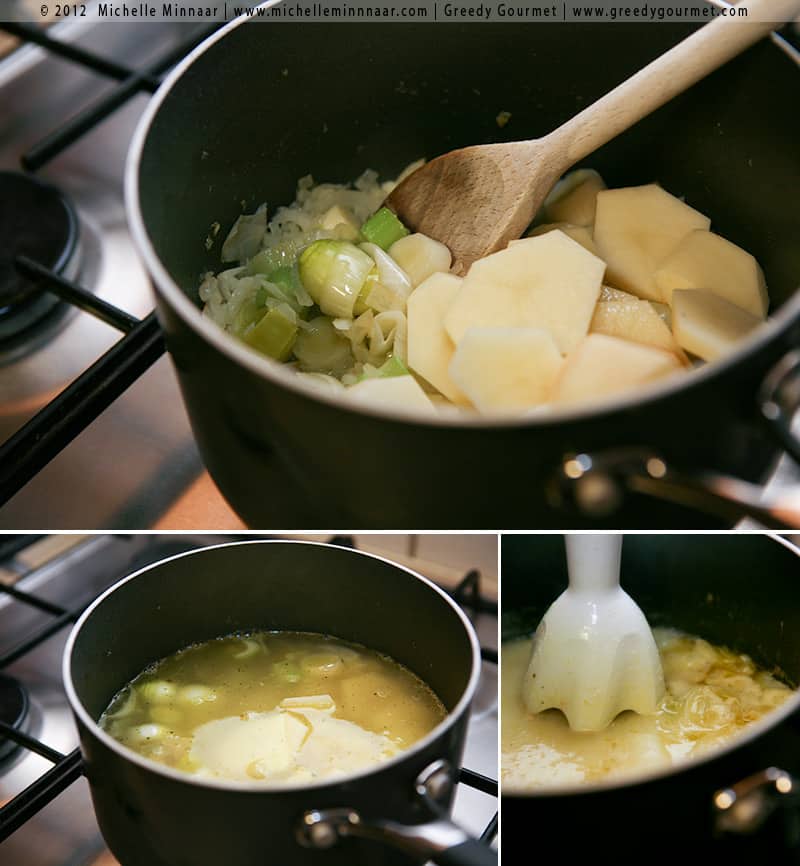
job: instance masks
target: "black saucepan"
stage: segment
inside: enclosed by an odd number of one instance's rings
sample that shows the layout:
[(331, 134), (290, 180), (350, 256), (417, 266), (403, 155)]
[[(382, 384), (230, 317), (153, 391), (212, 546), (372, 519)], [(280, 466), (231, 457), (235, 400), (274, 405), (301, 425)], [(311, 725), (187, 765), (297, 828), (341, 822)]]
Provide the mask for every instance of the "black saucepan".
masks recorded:
[[(447, 820), (470, 707), (480, 671), (479, 647), (472, 627), (457, 605), (426, 579), (378, 557), (336, 547), (310, 543), (249, 541), (202, 549), (153, 564), (116, 584), (88, 608), (71, 634), (64, 657), (64, 680), (77, 724), (97, 818), (106, 842), (123, 866), (401, 866), (431, 860), (447, 866), (490, 866), (498, 861), (495, 853)], [(447, 718), (413, 747), (386, 763), (340, 780), (292, 788), (198, 779), (140, 757), (103, 732), (95, 722), (116, 692), (149, 664), (189, 644), (236, 631), (255, 629), (300, 630), (331, 634), (384, 652), (414, 671), (435, 690), (449, 711)]]
[[(411, 161), (463, 145), (543, 135), (691, 32), (687, 25), (257, 23), (238, 21), (214, 35), (174, 71), (147, 109), (132, 144), (126, 178), (128, 211), (134, 235), (155, 283), (159, 312), (201, 454), (224, 496), (250, 526), (270, 521), (263, 489), (276, 454), (300, 484), (310, 501), (308, 523), (331, 526), (430, 527), (700, 526), (734, 521), (755, 491), (724, 483), (726, 474), (760, 483), (775, 461), (781, 436), (792, 445), (786, 421), (798, 359), (788, 359), (763, 392), (765, 377), (799, 340), (800, 221), (794, 190), (800, 189), (798, 67), (767, 39), (587, 159), (613, 187), (656, 181), (712, 217), (714, 229), (754, 254), (764, 267), (772, 301), (772, 323), (728, 358), (683, 379), (594, 408), (563, 411), (535, 421), (427, 420), (386, 410), (354, 410), (294, 379), (291, 372), (230, 338), (200, 313), (197, 289), (202, 272), (220, 268), (220, 243), (242, 208), (289, 203), (302, 175), (339, 183), (354, 179), (368, 165), (391, 177)], [(717, 508), (716, 518), (703, 517), (686, 504)], [(797, 510), (766, 518), (798, 522)], [(512, 113), (502, 131), (495, 121), (500, 110)]]
[[(682, 768), (655, 773), (641, 781), (612, 783), (525, 795), (502, 792), (503, 842), (506, 849), (530, 837), (529, 827), (539, 827), (538, 840), (544, 849), (556, 839), (565, 815), (581, 831), (562, 844), (570, 862), (615, 863), (723, 863), (766, 862), (768, 852), (775, 862), (792, 862), (790, 848), (800, 844), (795, 775), (800, 773), (800, 693), (727, 746)], [(800, 608), (797, 603), (800, 568), (797, 551), (780, 538), (763, 535), (692, 535), (626, 535), (623, 543), (622, 583), (644, 610), (651, 624), (675, 627), (743, 652), (768, 669), (780, 669), (793, 685), (800, 683)], [(567, 584), (563, 538), (553, 535), (503, 537), (502, 639), (530, 634), (549, 605)]]

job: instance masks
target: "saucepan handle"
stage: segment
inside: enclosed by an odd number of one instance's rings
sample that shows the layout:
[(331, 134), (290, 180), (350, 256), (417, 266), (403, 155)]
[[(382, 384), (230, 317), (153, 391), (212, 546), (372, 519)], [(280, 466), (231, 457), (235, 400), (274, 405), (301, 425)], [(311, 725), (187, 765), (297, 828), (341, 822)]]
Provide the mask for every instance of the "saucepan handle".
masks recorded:
[(792, 421), (800, 405), (800, 351), (794, 350), (785, 354), (766, 376), (758, 393), (758, 406), (761, 416), (782, 446), (796, 461), (800, 464), (800, 439), (792, 431)]
[(497, 854), (480, 841), (473, 839), (469, 839), (459, 845), (441, 852), (436, 856), (435, 861), (440, 866), (494, 866), (497, 862)]
[(488, 845), (472, 837), (451, 821), (440, 805), (452, 789), (454, 775), (450, 766), (445, 760), (437, 760), (424, 769), (416, 779), (415, 793), (434, 817), (431, 821), (409, 825), (386, 819), (364, 818), (357, 810), (350, 808), (331, 808), (307, 811), (302, 816), (296, 828), (297, 841), (305, 847), (321, 849), (330, 848), (341, 839), (351, 837), (370, 839), (396, 848), (417, 859), (431, 861), (442, 866), (497, 866), (497, 853)]
[(760, 830), (770, 816), (778, 810), (787, 810), (785, 814), (796, 811), (800, 802), (800, 781), (785, 770), (774, 767), (770, 767), (716, 792), (713, 796), (713, 804), (715, 831), (719, 834), (750, 835)]
[(567, 455), (553, 478), (548, 490), (549, 502), (555, 507), (576, 510), (587, 517), (597, 519), (611, 517), (621, 505), (627, 493), (638, 493), (690, 507), (735, 522), (744, 517), (751, 517), (768, 527), (782, 529), (800, 528), (800, 490), (786, 490), (770, 499), (766, 499), (760, 486), (724, 474), (707, 471), (685, 471), (675, 468), (660, 454), (645, 448), (610, 449), (596, 454), (583, 453)]
[[(800, 529), (800, 490), (785, 490), (767, 500), (761, 487), (731, 476), (709, 471), (686, 471), (669, 463), (662, 455), (646, 448), (620, 448), (594, 453), (567, 454), (555, 475), (548, 492), (551, 505), (575, 509), (589, 517), (609, 517), (621, 504), (626, 492), (635, 492), (697, 509), (735, 522), (744, 517), (750, 517), (769, 527), (783, 529)], [(800, 350), (792, 350), (785, 354), (766, 375), (757, 395), (757, 407), (760, 416), (788, 454), (800, 465), (800, 437), (792, 432), (792, 422), (800, 406)]]
[(321, 849), (330, 848), (342, 839), (352, 837), (370, 839), (396, 848), (420, 860), (429, 860), (441, 866), (497, 866), (497, 853), (487, 845), (471, 837), (455, 824), (442, 817), (422, 824), (406, 825), (383, 819), (364, 819), (356, 810), (347, 808), (330, 808), (308, 811), (303, 815), (297, 829), (297, 839), (303, 846)]

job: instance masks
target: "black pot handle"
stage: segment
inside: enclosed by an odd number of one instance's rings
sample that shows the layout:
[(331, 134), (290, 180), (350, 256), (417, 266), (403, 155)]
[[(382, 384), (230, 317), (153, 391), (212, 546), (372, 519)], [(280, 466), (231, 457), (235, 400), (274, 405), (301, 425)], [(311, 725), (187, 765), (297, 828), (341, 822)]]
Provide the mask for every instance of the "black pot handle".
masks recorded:
[[(719, 834), (749, 835), (759, 831), (769, 817), (778, 810), (796, 810), (800, 801), (800, 781), (785, 770), (770, 767), (735, 783), (727, 788), (719, 790), (713, 795), (713, 803), (715, 831)], [(797, 844), (796, 837), (792, 844)]]
[(442, 866), (489, 866), (497, 863), (497, 855), (483, 843), (474, 839), (470, 839), (458, 845), (443, 851), (438, 854), (434, 862)]
[(758, 407), (762, 418), (783, 447), (796, 462), (800, 463), (800, 441), (792, 431), (792, 421), (800, 405), (800, 351), (794, 349), (785, 355), (773, 367), (764, 380), (758, 393)]
[(577, 511), (587, 517), (596, 519), (609, 517), (620, 507), (627, 493), (637, 493), (672, 502), (718, 516), (733, 523), (746, 516), (751, 517), (768, 527), (782, 529), (800, 528), (800, 491), (788, 490), (770, 500), (765, 500), (762, 487), (734, 477), (708, 471), (689, 472), (676, 469), (660, 454), (645, 448), (610, 449), (596, 454), (583, 453), (567, 455), (552, 479), (547, 491), (548, 499), (553, 507)]
[(386, 819), (364, 818), (357, 810), (345, 807), (310, 810), (303, 814), (296, 828), (296, 836), (299, 843), (305, 847), (320, 849), (330, 848), (343, 838), (353, 837), (373, 840), (396, 848), (419, 860), (432, 861), (440, 866), (497, 866), (497, 852), (488, 845), (470, 836), (450, 820), (438, 803), (446, 799), (452, 788), (453, 775), (447, 762), (439, 760), (425, 768), (416, 779), (415, 792), (434, 815), (433, 819), (423, 823), (408, 825)]

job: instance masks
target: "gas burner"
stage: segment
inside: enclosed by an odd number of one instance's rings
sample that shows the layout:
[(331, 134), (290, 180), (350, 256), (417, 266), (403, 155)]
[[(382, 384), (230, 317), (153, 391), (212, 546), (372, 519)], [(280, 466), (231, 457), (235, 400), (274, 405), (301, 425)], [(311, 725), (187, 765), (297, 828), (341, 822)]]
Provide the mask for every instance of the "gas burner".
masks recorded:
[(57, 188), (30, 175), (18, 172), (0, 172), (0, 236), (3, 240), (0, 256), (0, 342), (4, 343), (30, 329), (36, 324), (53, 315), (62, 304), (57, 296), (42, 289), (41, 283), (24, 275), (17, 266), (16, 257), (24, 256), (62, 276), (69, 278), (76, 276), (79, 264), (78, 247), (79, 236), (78, 219), (72, 204)]
[[(0, 721), (18, 730), (23, 728), (28, 719), (30, 705), (26, 689), (16, 680), (6, 675), (0, 674)], [(0, 764), (12, 756), (20, 747), (11, 740), (5, 738), (0, 735)]]

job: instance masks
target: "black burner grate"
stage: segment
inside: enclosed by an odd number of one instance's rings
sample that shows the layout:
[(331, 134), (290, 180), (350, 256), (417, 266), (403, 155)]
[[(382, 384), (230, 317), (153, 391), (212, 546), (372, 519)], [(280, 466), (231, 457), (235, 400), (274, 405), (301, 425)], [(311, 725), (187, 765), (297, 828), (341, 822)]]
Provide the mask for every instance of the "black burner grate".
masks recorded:
[[(81, 756), (77, 749), (65, 756), (39, 740), (0, 718), (0, 744), (8, 740), (43, 757), (52, 763), (52, 767), (19, 794), (0, 807), (0, 843), (43, 808), (83, 774)], [(79, 607), (68, 610), (34, 594), (0, 583), (0, 594), (7, 594), (19, 602), (49, 615), (49, 620), (33, 630), (19, 643), (0, 655), (0, 683), (8, 678), (2, 673), (8, 666), (36, 648), (55, 633), (76, 621), (91, 601), (87, 601)], [(481, 580), (479, 571), (470, 571), (452, 593), (453, 597), (467, 612), (497, 614), (498, 608), (496, 603), (484, 597), (480, 592)], [(458, 779), (460, 783), (493, 797), (498, 798), (498, 781), (466, 768), (460, 768)], [(498, 830), (498, 814), (496, 813), (480, 836), (489, 845), (496, 839)], [(7, 554), (9, 558), (25, 546), (24, 539), (38, 540), (41, 536), (11, 537)], [(481, 646), (482, 659), (497, 665), (497, 650)], [(336, 536), (330, 543), (355, 548), (355, 541), (349, 536)]]
[[(90, 292), (66, 279), (46, 260), (37, 260), (25, 255), (17, 255), (13, 263), (22, 281), (35, 287), (37, 298), (55, 296), (117, 328), (125, 335), (110, 349), (0, 446), (0, 507), (4, 504), (95, 419), (163, 354), (164, 344), (154, 313), (141, 321), (97, 298)], [(31, 173), (38, 170), (136, 95), (156, 91), (162, 75), (220, 25), (216, 25), (197, 32), (143, 70), (136, 70), (106, 59), (91, 52), (57, 40), (33, 26), (2, 22), (0, 29), (43, 48), (54, 54), (119, 82), (109, 92), (33, 145), (20, 157), (21, 166)]]

